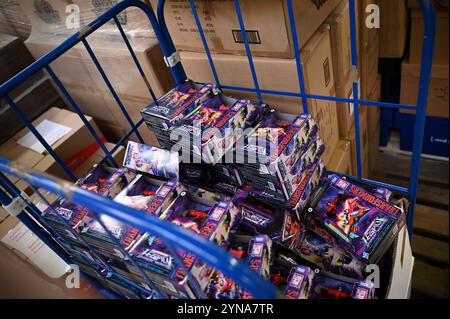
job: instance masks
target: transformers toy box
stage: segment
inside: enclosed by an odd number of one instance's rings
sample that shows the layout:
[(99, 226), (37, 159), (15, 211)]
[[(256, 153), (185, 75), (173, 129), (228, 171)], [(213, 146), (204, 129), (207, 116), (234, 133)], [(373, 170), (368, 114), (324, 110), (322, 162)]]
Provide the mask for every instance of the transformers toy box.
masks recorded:
[(282, 191), (285, 200), (291, 196), (301, 178), (306, 166), (323, 152), (323, 144), (317, 136), (317, 127), (311, 117), (307, 114), (296, 116), (272, 111), (256, 128), (253, 134), (244, 139), (242, 147), (238, 145), (235, 150), (237, 166), (245, 182), (270, 193)]
[(169, 151), (154, 147), (129, 141), (124, 158), (123, 166), (131, 170), (168, 180), (173, 179), (178, 179), (179, 175), (179, 160), (178, 153)]
[(375, 263), (383, 254), (393, 241), (404, 222), (404, 213), (402, 209), (384, 200), (376, 195), (338, 175), (331, 175), (317, 193), (311, 206), (304, 215), (305, 224), (323, 228), (334, 237), (337, 243), (353, 252), (363, 260), (369, 263)]
[(292, 247), (295, 243), (296, 238), (299, 234), (300, 226), (298, 222), (291, 212), (285, 208), (278, 206), (268, 204), (251, 195), (248, 188), (241, 188), (233, 199), (233, 201), (240, 211), (240, 221), (238, 228), (243, 230), (253, 235), (260, 234), (267, 235), (273, 240), (281, 243), (287, 247)]
[(255, 125), (259, 122), (267, 109), (267, 105), (260, 105), (249, 100), (239, 100), (220, 94), (206, 99), (191, 116), (183, 120), (174, 130), (173, 134), (182, 146), (190, 150), (193, 155), (210, 164), (214, 164), (220, 161), (227, 151), (233, 147), (236, 141), (244, 136), (244, 130)]
[[(238, 213), (237, 208), (229, 201), (222, 201), (222, 196), (188, 186), (180, 185), (180, 195), (160, 217), (166, 221), (189, 230), (201, 236), (222, 246), (226, 246), (229, 234), (235, 223)], [(188, 252), (177, 249), (177, 253), (195, 280), (195, 284), (189, 281), (181, 266), (175, 263), (174, 257), (161, 240), (150, 236), (132, 251), (132, 255), (137, 263), (151, 280), (159, 284), (167, 295), (179, 298), (196, 297), (195, 285), (203, 291), (212, 275), (213, 269)], [(141, 273), (133, 265), (128, 264), (130, 270), (142, 283), (144, 279)]]
[[(105, 256), (123, 259), (126, 257), (118, 245), (120, 244), (125, 251), (130, 251), (144, 239), (145, 232), (133, 226), (121, 222), (104, 214), (99, 214), (100, 221), (89, 217), (85, 219), (80, 233), (84, 240), (97, 250), (97, 252)], [(170, 205), (176, 195), (176, 181), (164, 182), (141, 175), (138, 175), (124, 190), (115, 197), (114, 201), (133, 208), (145, 214), (158, 216), (159, 213)]]
[(175, 126), (177, 122), (190, 115), (197, 109), (200, 104), (211, 95), (217, 92), (217, 90), (214, 85), (204, 84), (198, 84), (191, 81), (187, 81), (184, 83), (177, 86), (167, 93), (156, 102), (140, 111), (144, 120), (148, 123), (154, 131), (166, 136), (171, 137), (166, 133), (169, 129)]
[(336, 276), (323, 272), (319, 273), (313, 281), (310, 299), (373, 299), (375, 294), (375, 289), (372, 282), (351, 280)]
[(286, 288), (284, 294), (289, 299), (308, 299), (310, 294), (311, 287), (315, 274), (313, 270), (306, 266), (299, 265), (291, 269), (289, 276), (287, 280)]
[[(264, 235), (249, 236), (241, 234), (232, 234), (228, 248), (229, 253), (235, 257), (245, 262), (249, 267), (263, 278), (267, 280), (270, 278), (270, 267), (272, 256), (272, 242), (268, 236)], [(214, 271), (214, 272), (205, 290), (206, 296), (211, 299), (252, 299), (253, 297), (239, 286), (240, 285), (231, 279), (225, 276), (219, 271)]]

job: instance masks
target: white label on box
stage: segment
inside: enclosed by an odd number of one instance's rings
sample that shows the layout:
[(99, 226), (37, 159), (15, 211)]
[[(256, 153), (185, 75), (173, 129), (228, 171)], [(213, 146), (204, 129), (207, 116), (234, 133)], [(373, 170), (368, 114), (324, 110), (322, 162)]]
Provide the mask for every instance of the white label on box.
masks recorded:
[(45, 274), (51, 278), (58, 278), (64, 275), (70, 268), (61, 258), (46, 245), (22, 223), (19, 223), (14, 227), (0, 240), (8, 246), (22, 253), (35, 265), (42, 270)]
[[(51, 146), (60, 139), (69, 133), (72, 129), (64, 125), (63, 125), (46, 119), (36, 126), (36, 130), (40, 133), (46, 142)], [(17, 141), (19, 144), (25, 147), (33, 150), (41, 154), (45, 153), (45, 148), (37, 139), (31, 131)]]

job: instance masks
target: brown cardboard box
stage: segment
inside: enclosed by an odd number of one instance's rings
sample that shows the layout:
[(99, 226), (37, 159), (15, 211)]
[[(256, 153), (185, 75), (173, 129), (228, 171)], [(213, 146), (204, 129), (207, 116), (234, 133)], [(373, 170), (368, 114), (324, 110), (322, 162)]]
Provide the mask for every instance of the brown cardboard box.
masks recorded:
[[(360, 111), (360, 136), (361, 150), (362, 170), (362, 174), (366, 179), (369, 175), (370, 170), (369, 151), (369, 138), (367, 128), (367, 111), (366, 107), (361, 106)], [(351, 142), (352, 164), (352, 170), (355, 175), (357, 174), (357, 163), (356, 138), (355, 129), (354, 126), (349, 134), (347, 139)]]
[[(75, 113), (62, 109), (56, 108), (54, 107), (46, 112), (32, 123), (35, 127), (45, 120), (48, 120), (71, 128), (71, 131), (62, 138), (55, 142), (52, 147), (61, 158), (64, 161), (68, 161), (69, 168), (72, 164), (69, 162), (75, 154), (82, 156), (85, 154), (91, 155), (96, 149), (96, 141), (87, 128), (79, 116)], [(30, 132), (26, 127), (12, 138), (16, 141), (18, 141), (24, 136)], [(102, 134), (91, 117), (87, 116), (86, 118), (97, 133), (100, 138), (103, 138)], [(88, 148), (94, 149), (89, 154)], [(49, 154), (45, 150), (44, 155)]]
[(337, 172), (348, 175), (353, 175), (352, 165), (351, 150), (351, 145), (350, 141), (346, 140), (340, 140), (336, 146), (332, 154), (333, 154), (328, 163), (324, 163), (328, 170), (335, 172)]
[(13, 0), (4, 0), (1, 2), (0, 19), (0, 33), (6, 34), (19, 37), (21, 40), (25, 40), (29, 36), (31, 32), (31, 27), (30, 22), (24, 13), (17, 1)]
[(330, 35), (332, 47), (334, 72), (336, 87), (344, 87), (349, 78), (352, 69), (351, 46), (350, 23), (349, 8), (349, 4), (348, 0), (344, 0), (335, 10), (327, 21), (330, 26)]
[[(439, 117), (449, 117), (449, 94), (448, 90), (449, 82), (449, 65), (434, 65), (432, 68), (432, 74), (429, 91), (427, 111), (427, 115)], [(420, 64), (412, 64), (405, 62), (402, 65), (402, 72), (401, 93), (400, 102), (403, 104), (408, 104), (415, 105), (417, 101), (419, 83), (420, 69)], [(401, 112), (408, 113), (415, 113), (414, 111), (406, 110), (401, 110)]]
[[(433, 64), (438, 65), (449, 65), (449, 13), (448, 8), (444, 10), (436, 10), (436, 35), (434, 53)], [(421, 62), (423, 41), (424, 27), (423, 13), (418, 9), (411, 9), (411, 37), (410, 42), (409, 63), (414, 64), (420, 64)]]
[(399, 58), (403, 56), (406, 43), (408, 22), (407, 19), (407, 13), (406, 2), (403, 0), (391, 1), (393, 0), (378, 0), (381, 14), (380, 19), (380, 47), (379, 56), (382, 58)]
[[(286, 0), (240, 0), (240, 6), (245, 26), (247, 31), (253, 56), (288, 58), (294, 57), (294, 53)], [(233, 0), (212, 0), (210, 1), (195, 1), (196, 6), (203, 29), (211, 52), (216, 53), (237, 54), (246, 55), (245, 47), (242, 41), (242, 36)], [(188, 0), (167, 0), (165, 7), (165, 17), (168, 28), (177, 49), (190, 51), (203, 52), (204, 48)], [(340, 0), (315, 1), (301, 0), (293, 2), (299, 45), (301, 49), (326, 19), (337, 5)], [(152, 6), (156, 9), (157, 0), (151, 0)]]
[[(334, 79), (329, 32), (325, 27), (313, 36), (305, 47), (301, 51), (306, 89), (308, 93), (330, 96), (334, 96), (335, 92)], [(254, 62), (259, 82), (260, 88), (290, 92), (300, 92), (295, 59), (283, 59), (259, 57), (255, 57)], [(212, 54), (220, 81), (225, 85), (238, 86), (250, 88), (254, 86), (249, 67), (247, 57), (222, 54)], [(308, 109), (318, 123), (321, 135), (327, 148), (324, 157), (330, 156), (339, 139), (337, 112), (335, 102), (308, 100)], [(181, 52), (182, 62), (189, 78), (201, 82), (215, 82), (207, 58), (203, 53), (187, 52)], [(303, 111), (299, 99), (271, 95), (267, 95), (265, 102), (283, 112), (294, 114), (299, 114)], [(225, 92), (238, 97), (255, 98), (254, 94), (231, 91)]]
[[(337, 102), (337, 111), (340, 137), (345, 138), (348, 136), (349, 132), (354, 125), (354, 104), (352, 103)], [(350, 99), (354, 97), (353, 92), (353, 80), (350, 74), (344, 87), (336, 87), (336, 96), (343, 98), (349, 98)], [(358, 89), (361, 89), (360, 84)], [(360, 91), (358, 95), (360, 97)]]
[(375, 130), (369, 139), (369, 165), (370, 173), (374, 172), (377, 167), (380, 153), (380, 118), (378, 118), (378, 125), (376, 125)]
[(359, 18), (360, 18), (359, 25), (359, 34), (360, 38), (358, 55), (359, 59), (359, 65), (361, 89), (361, 98), (367, 99), (375, 86), (377, 78), (378, 72), (379, 39), (379, 30), (375, 28), (369, 29), (366, 24), (366, 20), (368, 13), (365, 12), (367, 6), (371, 4), (378, 4), (377, 0), (363, 0), (358, 2)]
[[(112, 126), (119, 127), (128, 132), (130, 126), (94, 64), (83, 47), (77, 46), (52, 63), (52, 68), (80, 108), (84, 113)], [(127, 111), (135, 123), (141, 118), (140, 109), (153, 102), (147, 87), (138, 71), (124, 43), (113, 41), (106, 41), (96, 40), (93, 50)], [(169, 70), (164, 64), (161, 50), (156, 39), (151, 38), (134, 45), (134, 50), (148, 80), (150, 85), (157, 96), (161, 96), (172, 87), (174, 83)], [(43, 39), (39, 38), (35, 39), (31, 38), (25, 42), (28, 48), (37, 59), (55, 47), (63, 39), (56, 37)], [(152, 144), (156, 139), (152, 137), (145, 143)]]

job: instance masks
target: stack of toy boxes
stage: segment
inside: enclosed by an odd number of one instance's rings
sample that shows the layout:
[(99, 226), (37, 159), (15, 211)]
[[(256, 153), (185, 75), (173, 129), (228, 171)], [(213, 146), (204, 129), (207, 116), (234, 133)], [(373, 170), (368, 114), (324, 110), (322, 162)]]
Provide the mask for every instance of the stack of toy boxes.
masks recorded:
[[(130, 252), (140, 268), (144, 270), (146, 275), (150, 278), (167, 297), (186, 298), (198, 298), (199, 291), (203, 291), (208, 283), (213, 271), (210, 267), (188, 252), (176, 250), (176, 252), (186, 267), (190, 272), (194, 281), (191, 281), (181, 266), (177, 263), (171, 250), (166, 247), (163, 241), (150, 235)], [(229, 233), (235, 222), (238, 215), (238, 210), (231, 201), (223, 200), (222, 196), (193, 187), (179, 184), (178, 191), (180, 195), (160, 217), (174, 225), (183, 227), (219, 245), (227, 245)], [(129, 268), (139, 282), (146, 282), (142, 273), (128, 262)]]
[(211, 165), (203, 163), (197, 164), (192, 164), (180, 163), (180, 181), (191, 185), (198, 186), (210, 191), (223, 193), (232, 196), (237, 192), (242, 184), (239, 174), (233, 164), (219, 164)]
[[(81, 247), (85, 247), (83, 242), (78, 235), (83, 228), (87, 220), (92, 219), (87, 209), (80, 205), (72, 203), (68, 199), (59, 198), (52, 206), (47, 208), (43, 214), (44, 219), (58, 235), (69, 242)], [(112, 198), (120, 192), (128, 183), (133, 177), (127, 169), (116, 169), (104, 166), (95, 165), (86, 176), (77, 181), (76, 186), (95, 193), (101, 196)]]
[(321, 273), (316, 275), (312, 283), (312, 287), (310, 289), (310, 299), (373, 299), (375, 291), (374, 284), (371, 282), (363, 281), (347, 280), (346, 278), (338, 277), (325, 273)]
[(172, 129), (176, 126), (178, 122), (185, 118), (190, 116), (195, 111), (196, 111), (201, 103), (210, 96), (216, 93), (216, 88), (212, 85), (207, 85), (199, 84), (189, 81), (177, 86), (155, 102), (141, 111), (142, 116), (150, 130), (154, 132), (161, 146), (166, 149), (170, 149), (177, 141), (171, 141), (171, 135)]
[(327, 177), (315, 196), (310, 208), (302, 214), (302, 220), (306, 226), (330, 243), (339, 246), (367, 263), (376, 263), (389, 247), (395, 238), (404, 223), (404, 209), (391, 203), (391, 192), (384, 189), (367, 190), (368, 185), (363, 186), (336, 174), (332, 174)]
[[(240, 234), (232, 234), (228, 248), (229, 252), (235, 257), (245, 262), (249, 267), (263, 278), (269, 280), (271, 272), (270, 268), (272, 256), (272, 241), (268, 236), (264, 235), (248, 236)], [(241, 288), (235, 281), (225, 276), (219, 271), (215, 270), (205, 290), (206, 296), (211, 299), (249, 299), (253, 298), (250, 294)]]
[(295, 116), (272, 111), (256, 128), (254, 133), (245, 139), (242, 147), (236, 146), (237, 167), (245, 183), (253, 186), (265, 195), (271, 199), (285, 202), (291, 198), (308, 171), (320, 161), (320, 157), (324, 150), (323, 144), (317, 133), (318, 129), (310, 115), (304, 114), (299, 116)]
[(193, 115), (185, 119), (177, 126), (174, 132), (177, 137), (181, 137), (181, 146), (190, 150), (194, 158), (200, 159), (205, 162), (211, 164), (218, 163), (229, 149), (233, 147), (236, 141), (243, 137), (245, 129), (252, 127), (260, 120), (266, 107), (265, 105), (260, 105), (249, 100), (240, 100), (228, 97), (222, 94), (218, 94), (205, 100), (195, 112)]

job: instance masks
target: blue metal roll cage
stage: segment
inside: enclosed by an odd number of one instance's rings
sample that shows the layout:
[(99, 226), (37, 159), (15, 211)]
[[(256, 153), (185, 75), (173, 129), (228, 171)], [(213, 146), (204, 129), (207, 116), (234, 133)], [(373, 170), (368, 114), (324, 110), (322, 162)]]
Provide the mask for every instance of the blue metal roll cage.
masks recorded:
[[(300, 98), (304, 113), (308, 111), (308, 100), (313, 99), (352, 103), (354, 108), (357, 160), (357, 178), (373, 185), (384, 186), (408, 196), (411, 204), (408, 215), (408, 229), (411, 237), (416, 202), (420, 163), (424, 133), (429, 84), (430, 80), (435, 37), (435, 13), (432, 0), (419, 0), (424, 17), (425, 25), (422, 59), (417, 105), (407, 105), (361, 100), (358, 95), (359, 83), (355, 80), (353, 84), (354, 98), (341, 98), (306, 93), (292, 1), (286, 0), (297, 67), (300, 92), (288, 92), (260, 89), (243, 18), (238, 0), (233, 0), (240, 26), (254, 84), (254, 88), (239, 87), (224, 85), (220, 82), (208, 44), (193, 0), (188, 0), (194, 16), (216, 84), (219, 88), (256, 93), (259, 101), (263, 101), (262, 94), (296, 97)], [(32, 75), (45, 69), (67, 100), (74, 111), (78, 114), (105, 154), (105, 158), (100, 163), (108, 162), (117, 167), (112, 154), (134, 134), (143, 142), (138, 130), (144, 121), (133, 122), (87, 41), (88, 36), (110, 20), (114, 20), (118, 29), (143, 80), (147, 84), (150, 96), (153, 100), (157, 98), (149, 84), (123, 29), (116, 16), (128, 7), (136, 7), (145, 12), (155, 32), (168, 65), (177, 84), (181, 84), (188, 79), (181, 63), (168, 63), (178, 54), (173, 43), (165, 22), (164, 11), (165, 0), (159, 0), (157, 8), (157, 19), (151, 7), (138, 0), (123, 0), (91, 23), (79, 32), (71, 36), (57, 47), (0, 86), (0, 97), (4, 99), (28, 128), (36, 137), (72, 181), (76, 180), (75, 176), (37, 130), (8, 94)], [(51, 177), (29, 171), (22, 167), (13, 164), (7, 159), (0, 157), (0, 202), (6, 207), (18, 198), (28, 201), (28, 205), (17, 217), (34, 232), (61, 257), (70, 264), (69, 256), (59, 243), (62, 239), (57, 237), (42, 220), (40, 210), (3, 174), (9, 174), (24, 180), (45, 200), (44, 195), (36, 188), (41, 188), (83, 205), (89, 209), (98, 220), (98, 213), (105, 214), (162, 238), (170, 251), (174, 251), (174, 247), (189, 251), (237, 282), (257, 298), (273, 298), (277, 296), (274, 288), (225, 251), (211, 243), (187, 231), (171, 225), (152, 216), (144, 216), (136, 210), (97, 196)], [(405, 188), (369, 180), (362, 178), (362, 173), (359, 110), (360, 104), (375, 107), (416, 110), (416, 119), (409, 188)], [(51, 63), (80, 42), (84, 45), (111, 93), (131, 126), (131, 130), (109, 151), (57, 76), (50, 67)], [(355, 0), (349, 0), (352, 61), (353, 72), (357, 72), (357, 60)], [(158, 288), (144, 275), (154, 297), (163, 297)], [(91, 281), (99, 290), (109, 297), (118, 297), (106, 290), (99, 284)], [(106, 271), (113, 272), (108, 263), (100, 259), (99, 265), (105, 267)], [(193, 287), (197, 294), (204, 297), (198, 287)], [(177, 263), (186, 269), (179, 258), (175, 258)], [(190, 273), (186, 272), (189, 279), (192, 283)], [(35, 222), (42, 222), (44, 228)], [(145, 290), (142, 286), (136, 289)]]

